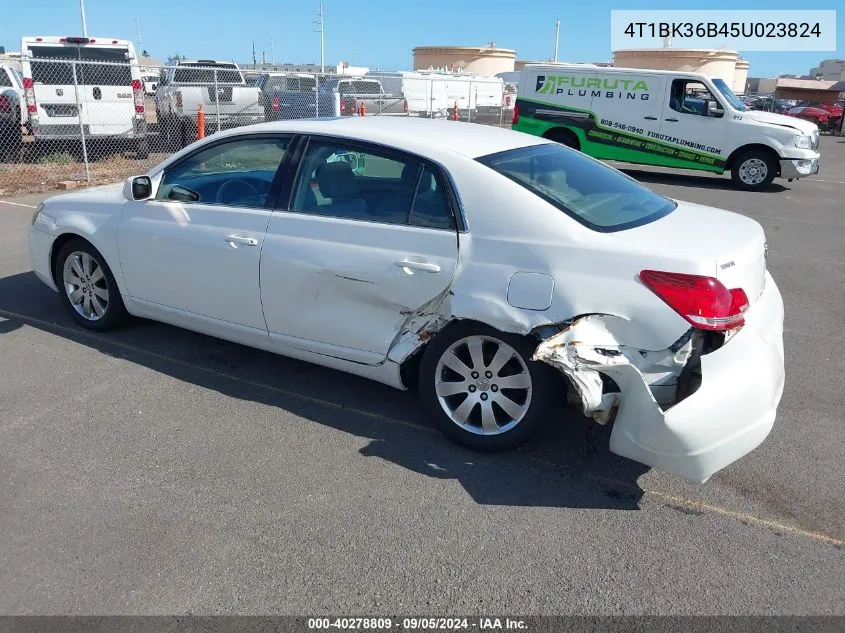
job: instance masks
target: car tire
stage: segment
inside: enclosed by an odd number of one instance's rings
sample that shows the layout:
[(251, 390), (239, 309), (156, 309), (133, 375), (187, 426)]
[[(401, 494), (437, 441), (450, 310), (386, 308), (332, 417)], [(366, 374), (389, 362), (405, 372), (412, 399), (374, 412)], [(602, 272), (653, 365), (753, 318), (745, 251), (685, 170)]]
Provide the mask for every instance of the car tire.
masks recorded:
[(455, 322), (436, 335), (424, 350), (419, 369), (419, 395), (435, 426), (448, 437), (465, 446), (480, 451), (500, 451), (512, 449), (527, 442), (551, 413), (553, 395), (560, 386), (555, 370), (549, 366), (531, 359), (534, 347), (527, 338), (500, 332), (485, 325), (466, 322)]
[(559, 128), (550, 131), (545, 138), (554, 141), (575, 150), (580, 151), (581, 147), (579, 139), (575, 133), (567, 129)]
[(136, 159), (141, 160), (148, 160), (150, 152), (148, 140), (144, 139), (137, 142), (136, 149)]
[(103, 256), (88, 242), (80, 238), (75, 238), (64, 244), (55, 260), (54, 278), (63, 304), (77, 324), (87, 329), (98, 331), (104, 331), (115, 328), (125, 320), (127, 313), (115, 279)]
[(769, 186), (777, 174), (778, 165), (771, 154), (762, 150), (752, 149), (742, 153), (735, 159), (731, 173), (733, 183), (739, 188), (745, 190), (760, 190)]

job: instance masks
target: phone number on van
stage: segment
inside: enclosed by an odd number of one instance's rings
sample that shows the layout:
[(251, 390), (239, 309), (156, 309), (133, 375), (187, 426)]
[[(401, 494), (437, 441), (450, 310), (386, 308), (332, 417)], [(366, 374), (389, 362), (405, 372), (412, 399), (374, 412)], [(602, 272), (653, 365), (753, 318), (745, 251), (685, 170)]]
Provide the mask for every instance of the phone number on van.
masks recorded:
[(622, 123), (616, 122), (606, 119), (600, 119), (600, 123), (602, 126), (609, 127), (641, 135), (645, 134), (643, 128), (638, 128), (638, 127)]

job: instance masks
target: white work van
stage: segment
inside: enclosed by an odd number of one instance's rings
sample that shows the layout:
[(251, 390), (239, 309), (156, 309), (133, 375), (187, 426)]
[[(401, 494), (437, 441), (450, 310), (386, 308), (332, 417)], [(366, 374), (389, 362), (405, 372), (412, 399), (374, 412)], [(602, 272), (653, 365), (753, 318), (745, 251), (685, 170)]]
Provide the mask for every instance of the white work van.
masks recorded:
[(365, 78), (378, 79), (386, 93), (394, 95), (403, 95), (408, 115), (426, 118), (446, 118), (449, 105), (445, 84), (441, 82), (433, 82), (428, 76), (415, 72), (375, 72), (366, 74)]
[(143, 84), (133, 45), (130, 41), (108, 38), (42, 36), (38, 37), (24, 36), (21, 41), (21, 59), (24, 93), (27, 110), (27, 130), (37, 143), (61, 141), (96, 141), (95, 146), (105, 141), (110, 145), (119, 145), (136, 152), (139, 158), (147, 158), (148, 151)]
[(502, 79), (497, 77), (485, 77), (468, 73), (453, 73), (445, 71), (420, 71), (420, 74), (429, 79), (435, 84), (444, 84), (448, 106), (448, 118), (452, 120), (456, 106), (458, 111), (457, 118), (462, 121), (483, 122), (497, 122), (501, 121), (504, 96), (504, 83)]
[(512, 129), (558, 141), (596, 158), (669, 167), (703, 170), (718, 173), (729, 171), (737, 187), (752, 190), (765, 188), (776, 176), (791, 180), (816, 174), (819, 169), (819, 130), (815, 124), (794, 117), (749, 110), (722, 79), (695, 73), (603, 67), (577, 64), (532, 64), (524, 67), (520, 79)]

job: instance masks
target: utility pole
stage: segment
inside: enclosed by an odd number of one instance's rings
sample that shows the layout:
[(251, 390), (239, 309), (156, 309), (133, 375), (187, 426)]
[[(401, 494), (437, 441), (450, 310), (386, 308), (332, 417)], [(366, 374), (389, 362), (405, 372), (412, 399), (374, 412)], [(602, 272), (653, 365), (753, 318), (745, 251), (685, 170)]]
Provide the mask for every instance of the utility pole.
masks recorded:
[(84, 4), (84, 0), (80, 0), (80, 8), (82, 27), (82, 33), (83, 37), (87, 37), (87, 28), (85, 10)]
[(554, 56), (553, 61), (556, 62), (558, 61), (559, 32), (560, 30), (560, 19), (557, 19), (556, 22), (555, 34), (554, 45)]
[(140, 56), (142, 53), (143, 49), (141, 36), (140, 25), (140, 21), (138, 15), (135, 18), (136, 31), (137, 47), (137, 54)]
[(325, 72), (324, 57), (324, 29), (323, 8), (323, 4), (322, 0), (320, 0), (319, 4), (319, 8), (318, 19), (315, 23), (319, 26), (320, 40), (320, 55), (321, 73), (324, 74)]
[(275, 69), (275, 60), (274, 49), (273, 38), (271, 34), (270, 39), (271, 59), (271, 64)]
[(253, 69), (257, 68), (256, 67), (256, 56), (255, 43), (253, 40), (252, 45), (252, 53)]

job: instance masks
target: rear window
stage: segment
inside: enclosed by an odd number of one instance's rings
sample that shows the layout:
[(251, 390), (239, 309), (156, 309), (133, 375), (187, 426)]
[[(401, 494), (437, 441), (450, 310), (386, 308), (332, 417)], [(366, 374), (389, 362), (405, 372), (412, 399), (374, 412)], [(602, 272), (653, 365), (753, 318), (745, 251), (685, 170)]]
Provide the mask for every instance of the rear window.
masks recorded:
[(676, 203), (650, 190), (633, 179), (599, 162), (556, 144), (541, 144), (498, 153), (479, 158), (478, 161), (530, 191), (590, 229), (601, 232), (614, 232), (646, 224), (665, 216), (676, 208)]
[(313, 92), (316, 86), (316, 82), (314, 78), (302, 77), (271, 77), (267, 79), (263, 89), (269, 92)]
[(381, 92), (381, 86), (379, 82), (375, 81), (365, 81), (342, 81), (339, 83), (338, 92), (341, 94), (360, 94), (364, 95), (368, 94), (379, 95)]
[(217, 83), (228, 84), (244, 84), (240, 71), (232, 65), (216, 65), (212, 66), (196, 64), (182, 64), (175, 70), (173, 82), (178, 83), (190, 83), (213, 84), (215, 81), (215, 70)]
[(81, 85), (114, 86), (130, 86), (132, 82), (131, 70), (127, 56), (128, 48), (105, 48), (68, 44), (61, 46), (30, 46), (29, 51), (33, 59), (31, 65), (33, 82), (51, 85), (73, 85), (74, 81), (72, 65), (63, 60), (73, 60), (81, 63), (76, 64), (76, 82)]

